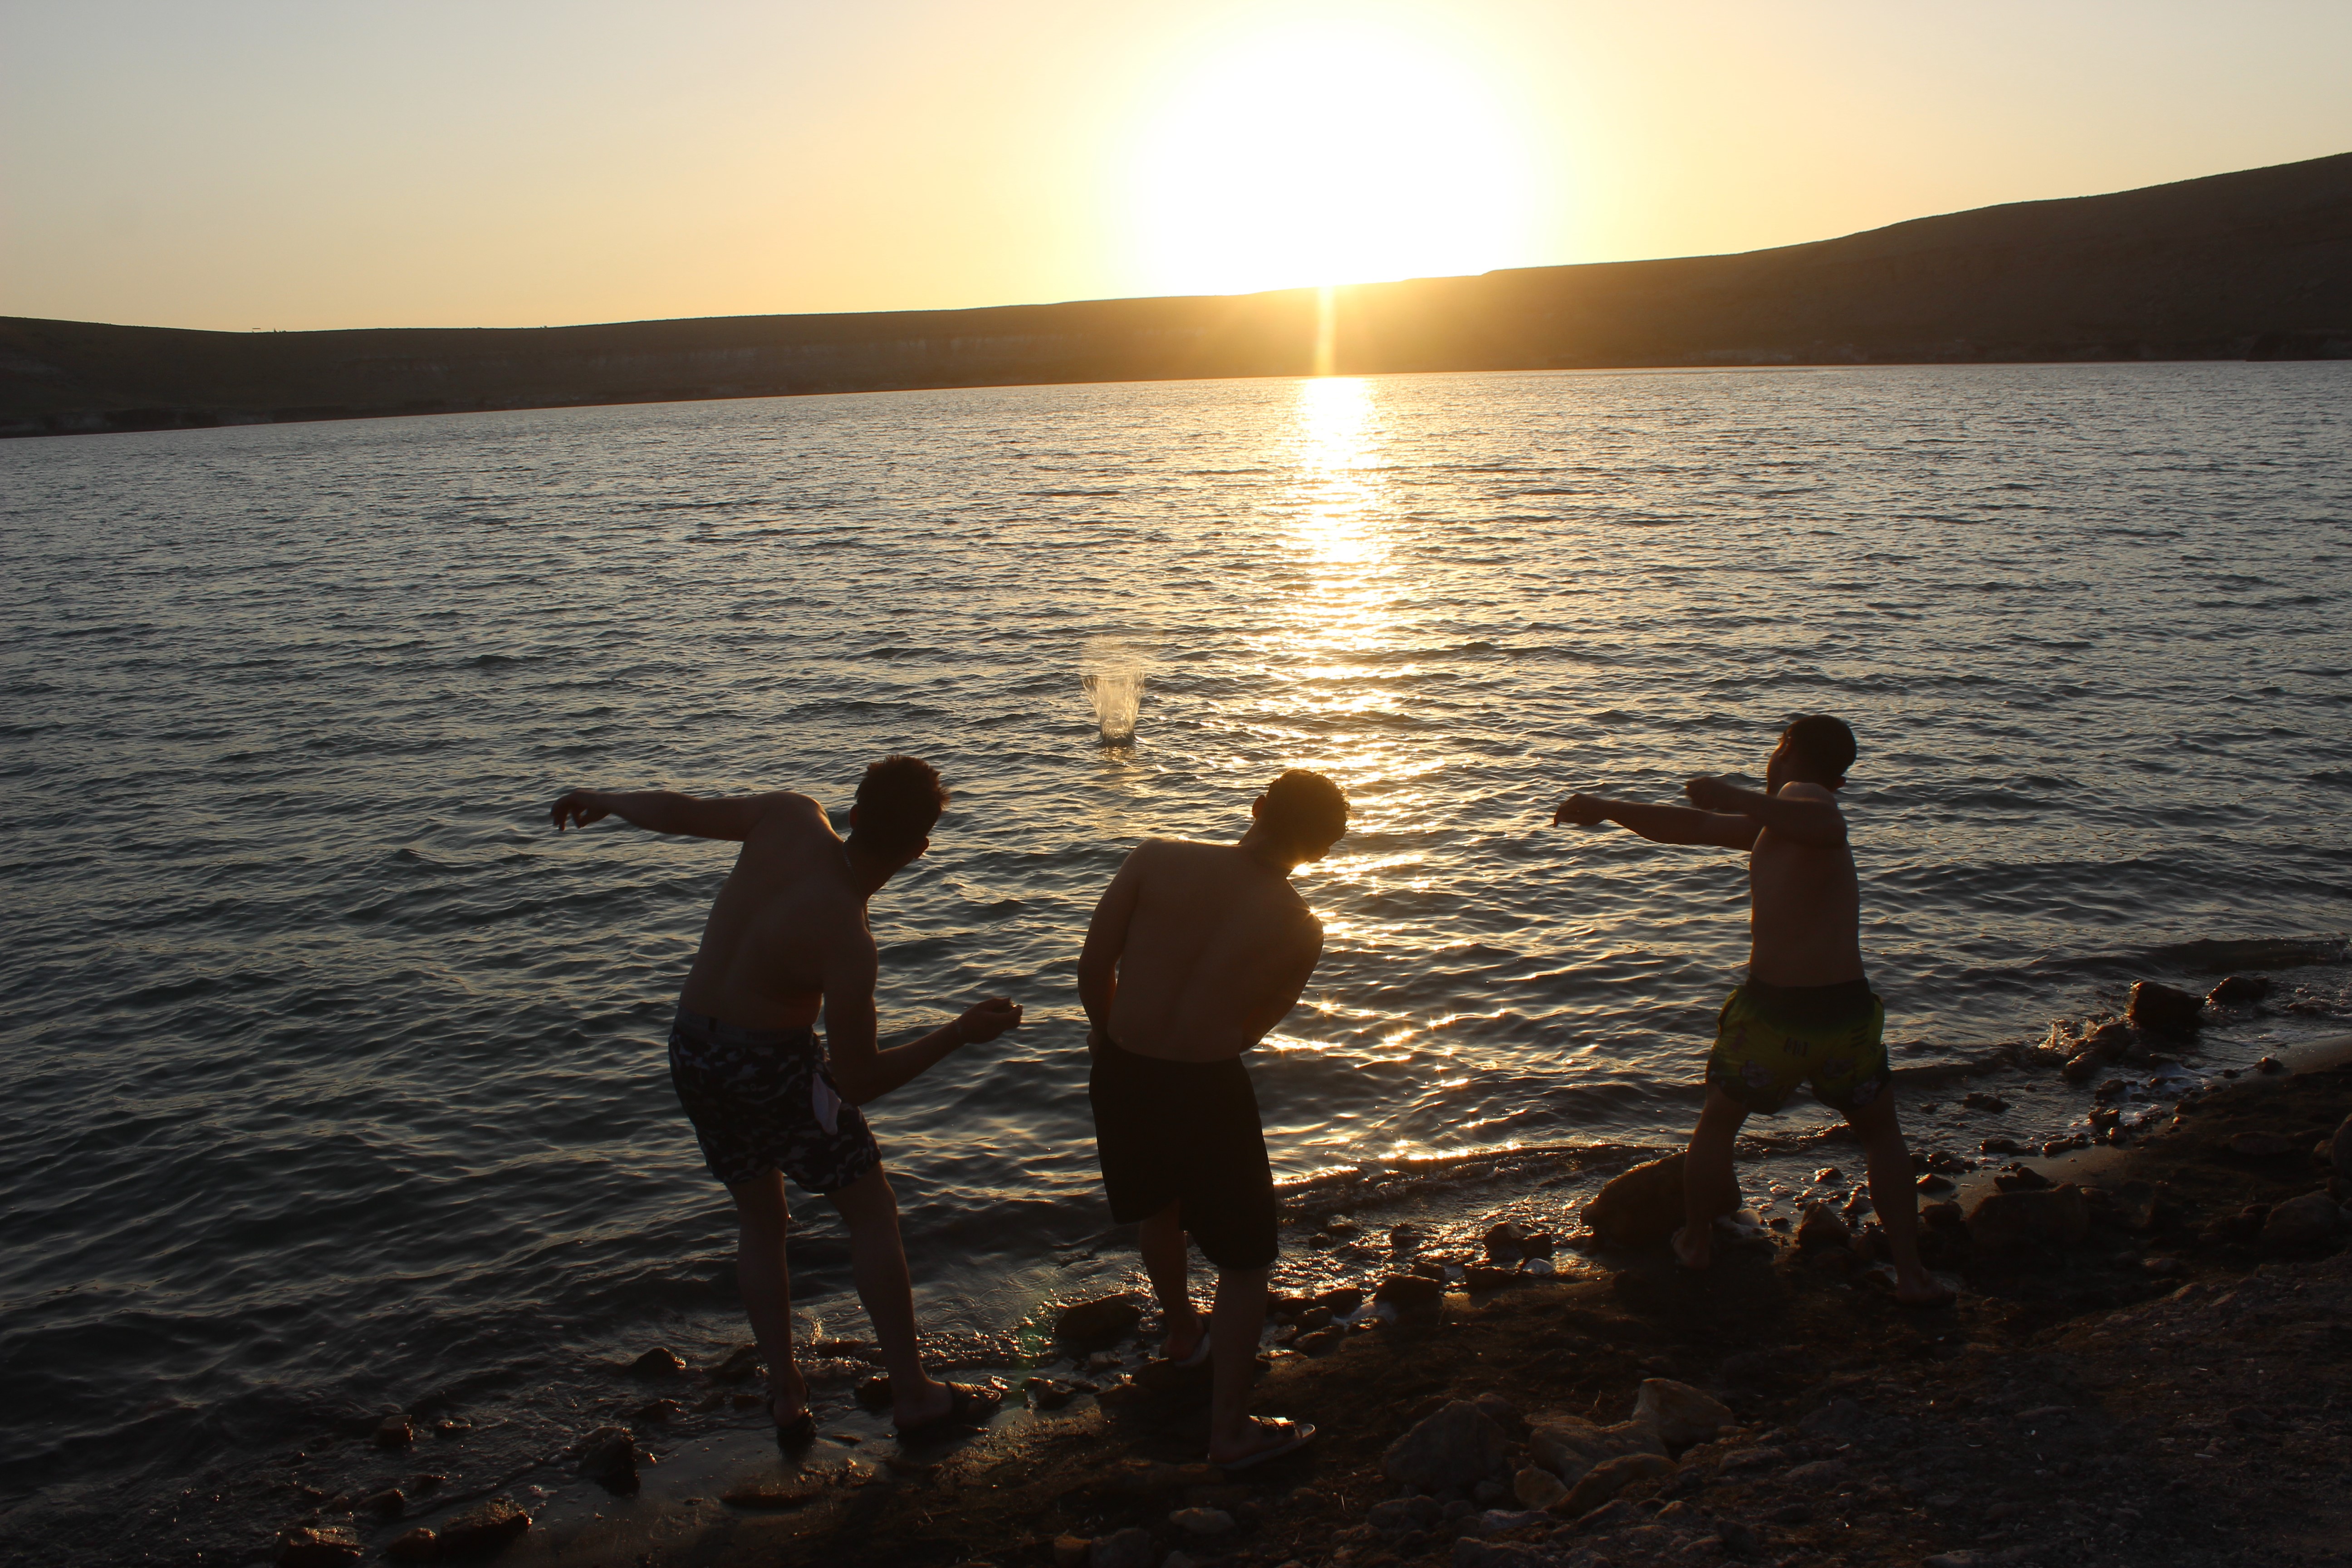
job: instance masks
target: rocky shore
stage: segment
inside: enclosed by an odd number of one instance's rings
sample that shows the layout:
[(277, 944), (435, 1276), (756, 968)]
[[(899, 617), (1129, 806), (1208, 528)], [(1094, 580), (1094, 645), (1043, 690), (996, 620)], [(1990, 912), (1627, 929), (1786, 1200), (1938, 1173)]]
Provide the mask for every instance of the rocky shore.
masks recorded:
[(2128, 1142), (1943, 1174), (1926, 1168), (1930, 1264), (1963, 1291), (1957, 1308), (1906, 1310), (1887, 1294), (1875, 1229), (1852, 1205), (1809, 1204), (1785, 1232), (1734, 1220), (1708, 1277), (1680, 1271), (1653, 1237), (1646, 1210), (1675, 1184), (1668, 1162), (1629, 1171), (1585, 1212), (1600, 1227), (1554, 1238), (1500, 1222), (1466, 1250), (1394, 1228), (1378, 1278), (1280, 1301), (1257, 1407), (1317, 1422), (1323, 1435), (1300, 1455), (1230, 1475), (1200, 1461), (1207, 1389), (1201, 1374), (1131, 1366), (1151, 1325), (1138, 1301), (1112, 1299), (1062, 1314), (1007, 1383), (1008, 1408), (987, 1431), (918, 1451), (835, 1421), (805, 1458), (711, 1462), (646, 1447), (689, 1414), (756, 1402), (748, 1354), (698, 1372), (648, 1351), (635, 1372), (658, 1387), (628, 1421), (583, 1434), (562, 1467), (609, 1505), (562, 1520), (499, 1497), (394, 1535), (401, 1499), (340, 1497), (288, 1528), (269, 1554), (290, 1568), (376, 1559), (1108, 1568), (1613, 1568), (1667, 1563), (2013, 1564), (2339, 1563), (2352, 1531), (2352, 1489), (2340, 1458), (2352, 1428), (2352, 1046), (2188, 1096), (2167, 1124)]

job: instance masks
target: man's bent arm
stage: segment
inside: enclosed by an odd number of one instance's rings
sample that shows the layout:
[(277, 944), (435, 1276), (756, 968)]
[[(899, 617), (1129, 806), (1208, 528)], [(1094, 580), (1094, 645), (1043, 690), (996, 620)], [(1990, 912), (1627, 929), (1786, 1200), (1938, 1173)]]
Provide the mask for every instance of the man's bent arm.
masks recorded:
[(829, 993), (824, 1006), (828, 1066), (842, 1095), (852, 1103), (862, 1106), (909, 1082), (968, 1042), (961, 1017), (913, 1041), (887, 1049), (878, 1049), (878, 1021), (870, 990), (859, 997), (836, 999)]
[(746, 839), (765, 814), (782, 802), (802, 798), (784, 792), (756, 795), (705, 799), (677, 792), (658, 790), (628, 792), (574, 790), (553, 804), (551, 814), (560, 833), (568, 822), (582, 826), (615, 814), (635, 826), (659, 833), (737, 841)]
[(1132, 851), (1099, 900), (1092, 917), (1078, 963), (1078, 984), (1081, 1002), (1091, 1027), (1108, 1036), (1117, 985), (1117, 973), (1129, 923), (1139, 901), (1143, 872), (1139, 864), (1148, 845)]

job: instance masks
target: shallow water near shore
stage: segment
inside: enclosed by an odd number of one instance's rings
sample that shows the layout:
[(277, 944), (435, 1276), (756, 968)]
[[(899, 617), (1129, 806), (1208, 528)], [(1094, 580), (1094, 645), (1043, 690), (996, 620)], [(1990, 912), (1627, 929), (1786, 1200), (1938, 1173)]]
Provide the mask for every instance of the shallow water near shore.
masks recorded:
[[(1370, 1176), (1381, 1205), (1465, 1226), (1503, 1206), (1562, 1217), (1589, 1186), (1511, 1146), (1664, 1147), (1687, 1129), (1706, 1040), (1746, 947), (1738, 858), (1542, 825), (1571, 789), (1671, 799), (1688, 773), (1759, 770), (1777, 728), (1810, 710), (1848, 717), (1864, 746), (1845, 797), (1864, 879), (1864, 943), (1923, 1140), (2055, 1136), (2081, 1120), (2075, 1090), (2019, 1079), (2002, 1115), (1963, 1110), (1942, 1072), (2157, 978), (2202, 985), (2167, 943), (2345, 930), (2352, 852), (2334, 827), (2352, 802), (2352, 366), (2231, 364), (1453, 376), (971, 390), (298, 426), (0, 446), (9, 790), (0, 1111), (12, 1245), (0, 1261), (0, 1537), (67, 1562), (131, 1508), (190, 1550), (263, 1539), (295, 1506), (204, 1505), (205, 1471), (366, 1431), (377, 1408), (443, 1391), (473, 1428), (417, 1464), (487, 1485), (615, 1398), (608, 1370), (656, 1341), (703, 1360), (739, 1339), (729, 1217), (666, 1081), (665, 1020), (728, 851), (606, 827), (556, 838), (543, 807), (569, 785), (804, 789), (839, 809), (866, 759), (899, 748), (937, 761), (959, 794), (930, 855), (877, 899), (886, 1032), (903, 1039), (990, 991), (1028, 1005), (1021, 1035), (961, 1055), (872, 1110), (899, 1194), (927, 1324), (945, 1352), (1003, 1365), (1042, 1302), (1124, 1281), (1133, 1262), (1097, 1198), (1072, 971), (1093, 896), (1141, 837), (1237, 835), (1253, 792), (1286, 764), (1329, 770), (1357, 802), (1356, 831), (1299, 883), (1329, 930), (1308, 998), (1253, 1063), (1277, 1165), (1299, 1213), (1337, 1213)], [(2344, 966), (2283, 969), (2270, 1008), (2209, 1032), (2192, 1076), (2344, 1026)], [(803, 1312), (822, 1335), (863, 1338), (837, 1223), (806, 1199), (793, 1257)], [(1083, 678), (1108, 647), (1145, 670), (1132, 740), (1112, 746)], [(1827, 1114), (1806, 1103), (1753, 1129), (1785, 1152), (1748, 1180), (1791, 1184)]]

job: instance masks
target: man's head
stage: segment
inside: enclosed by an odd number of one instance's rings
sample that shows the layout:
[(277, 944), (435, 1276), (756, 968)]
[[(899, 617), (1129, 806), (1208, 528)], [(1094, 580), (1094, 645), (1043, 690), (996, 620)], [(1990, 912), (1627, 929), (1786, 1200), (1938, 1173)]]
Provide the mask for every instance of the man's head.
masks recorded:
[(1253, 805), (1253, 816), (1273, 849), (1295, 865), (1318, 859), (1346, 833), (1350, 807), (1343, 792), (1329, 778), (1311, 771), (1294, 769), (1284, 772)]
[(1783, 732), (1767, 767), (1768, 794), (1790, 783), (1805, 782), (1837, 790), (1845, 782), (1844, 775), (1858, 752), (1853, 732), (1842, 720), (1823, 715), (1811, 715), (1795, 721)]
[(935, 768), (919, 758), (893, 753), (870, 764), (858, 786), (850, 817), (850, 847), (872, 860), (896, 870), (919, 857), (928, 847), (929, 835), (951, 798)]

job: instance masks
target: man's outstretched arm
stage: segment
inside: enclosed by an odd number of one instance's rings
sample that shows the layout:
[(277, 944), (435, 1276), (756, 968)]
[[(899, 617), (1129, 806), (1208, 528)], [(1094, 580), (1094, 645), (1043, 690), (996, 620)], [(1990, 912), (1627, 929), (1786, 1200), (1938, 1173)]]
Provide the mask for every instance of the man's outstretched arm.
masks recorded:
[(886, 1050), (878, 1047), (878, 1022), (874, 995), (877, 967), (870, 940), (843, 942), (827, 955), (824, 982), (827, 1065), (842, 1095), (853, 1104), (864, 1105), (906, 1084), (963, 1046), (992, 1039), (1021, 1024), (1022, 1007), (1003, 997), (986, 998), (942, 1027), (910, 1042)]
[(550, 816), (560, 834), (567, 825), (583, 826), (614, 815), (638, 826), (659, 833), (734, 841), (745, 840), (764, 816), (782, 805), (801, 801), (814, 808), (817, 803), (789, 791), (746, 796), (702, 798), (673, 791), (617, 791), (573, 790), (552, 804)]
[(1744, 815), (1679, 806), (1621, 801), (1580, 794), (1570, 796), (1557, 808), (1552, 823), (1592, 826), (1613, 821), (1648, 840), (1672, 845), (1704, 846), (1751, 849), (1763, 826)]
[(1814, 845), (1840, 845), (1847, 842), (1846, 824), (1831, 791), (1822, 785), (1803, 782), (1786, 784), (1778, 793), (1769, 795), (1739, 787), (1722, 778), (1700, 776), (1685, 783), (1685, 795), (1706, 813), (1736, 813), (1759, 828), (1769, 828), (1780, 837)]

